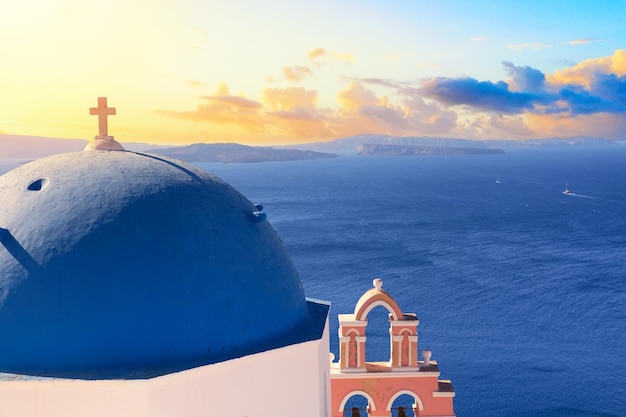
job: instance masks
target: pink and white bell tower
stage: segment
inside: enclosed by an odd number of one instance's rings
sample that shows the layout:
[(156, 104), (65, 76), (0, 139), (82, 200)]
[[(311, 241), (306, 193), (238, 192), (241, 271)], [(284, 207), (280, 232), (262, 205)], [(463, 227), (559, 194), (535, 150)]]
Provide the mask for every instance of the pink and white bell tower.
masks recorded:
[[(382, 280), (377, 278), (373, 282), (374, 287), (363, 294), (358, 301), (353, 314), (339, 314), (339, 361), (331, 364), (332, 417), (343, 417), (348, 400), (355, 395), (361, 395), (368, 400), (367, 416), (391, 416), (393, 403), (400, 396), (406, 394), (413, 398), (412, 408), (415, 416), (454, 416), (453, 403), (454, 392), (451, 382), (437, 379), (440, 374), (437, 362), (431, 360), (431, 353), (428, 349), (422, 352), (423, 361), (418, 359), (418, 337), (417, 328), (419, 321), (415, 313), (404, 313), (390, 294), (382, 289)], [(366, 362), (366, 340), (367, 316), (375, 307), (384, 307), (389, 313), (390, 357), (388, 362)]]

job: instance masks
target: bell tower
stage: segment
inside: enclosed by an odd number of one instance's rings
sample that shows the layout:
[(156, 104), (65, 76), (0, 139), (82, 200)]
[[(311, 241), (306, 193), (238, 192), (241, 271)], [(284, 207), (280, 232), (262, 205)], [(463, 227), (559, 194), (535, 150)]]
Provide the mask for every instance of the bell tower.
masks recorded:
[(383, 281), (378, 278), (373, 281), (374, 288), (366, 292), (357, 303), (353, 314), (339, 314), (340, 368), (344, 372), (366, 372), (368, 365), (365, 359), (366, 353), (365, 348), (367, 320), (368, 314), (376, 307), (382, 306), (389, 312), (390, 356), (389, 366), (394, 370), (407, 369), (418, 370), (418, 341), (417, 328), (419, 321), (415, 313), (403, 313), (396, 302), (382, 287)]
[[(351, 408), (360, 415), (377, 416), (391, 416), (392, 409), (397, 409), (398, 413), (405, 413), (405, 406), (394, 407), (394, 401), (404, 394), (413, 398), (414, 403), (409, 406), (413, 408), (414, 415), (443, 416), (454, 416), (453, 403), (454, 392), (451, 382), (437, 379), (440, 374), (437, 362), (431, 360), (431, 352), (427, 350), (422, 351), (422, 361), (418, 357), (418, 329), (419, 321), (415, 313), (404, 313), (390, 294), (382, 289), (383, 281), (377, 277), (373, 282), (373, 288), (365, 292), (358, 301), (352, 314), (339, 314), (339, 361), (331, 364), (332, 415), (336, 417), (344, 416), (344, 410)], [(382, 307), (388, 311), (390, 357), (388, 362), (370, 362), (366, 361), (367, 320), (368, 314), (376, 307)], [(348, 400), (355, 395), (364, 396), (368, 403), (367, 409), (362, 412), (348, 406)]]

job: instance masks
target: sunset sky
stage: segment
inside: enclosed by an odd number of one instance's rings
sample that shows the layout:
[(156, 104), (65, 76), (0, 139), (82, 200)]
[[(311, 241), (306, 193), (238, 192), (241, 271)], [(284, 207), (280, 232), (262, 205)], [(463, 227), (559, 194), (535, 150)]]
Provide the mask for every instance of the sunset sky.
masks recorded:
[(301, 0), (282, 1), (265, 0), (0, 0), (0, 133), (7, 134), (89, 139), (98, 133), (97, 118), (89, 115), (89, 107), (96, 107), (98, 96), (106, 96), (118, 114), (109, 118), (109, 133), (120, 141), (178, 144), (198, 142), (233, 142), (262, 145), (311, 142), (368, 133), (402, 136), (430, 136), (484, 139), (587, 136), (626, 140), (626, 1), (537, 1)]

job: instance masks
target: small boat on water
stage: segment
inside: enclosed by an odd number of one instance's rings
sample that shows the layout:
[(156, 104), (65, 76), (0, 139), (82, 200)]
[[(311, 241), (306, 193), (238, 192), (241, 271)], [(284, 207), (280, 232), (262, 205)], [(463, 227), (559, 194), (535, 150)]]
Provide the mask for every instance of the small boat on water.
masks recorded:
[(573, 194), (568, 188), (568, 184), (566, 180), (565, 188), (563, 192), (562, 193), (566, 195), (570, 195)]

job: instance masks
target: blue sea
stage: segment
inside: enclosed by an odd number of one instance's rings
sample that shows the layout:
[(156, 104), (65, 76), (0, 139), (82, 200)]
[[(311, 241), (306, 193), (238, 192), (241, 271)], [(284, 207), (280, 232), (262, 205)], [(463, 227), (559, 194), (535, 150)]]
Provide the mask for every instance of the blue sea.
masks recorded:
[[(626, 417), (626, 144), (615, 147), (507, 150), (505, 155), (402, 157), (343, 156), (335, 159), (251, 164), (197, 164), (235, 186), (253, 202), (262, 204), (271, 224), (282, 238), (300, 274), (306, 296), (331, 301), (331, 350), (338, 356), (337, 314), (352, 312), (359, 297), (378, 276), (403, 310), (419, 315), (419, 349), (429, 348), (440, 365), (442, 379), (451, 379), (456, 392), (455, 409), (458, 416), (539, 417)], [(389, 360), (386, 312), (376, 308), (368, 319), (367, 361)], [(11, 166), (0, 161), (0, 174)], [(562, 194), (567, 182), (571, 195)]]
[[(372, 287), (373, 278), (379, 277), (403, 310), (419, 316), (419, 349), (430, 348), (441, 369), (441, 379), (451, 379), (456, 392), (455, 409), (458, 416), (539, 417), (626, 417), (626, 144), (620, 147), (507, 150), (506, 155), (407, 157), (380, 157), (348, 156), (325, 160), (248, 164), (198, 164), (236, 187), (253, 202), (262, 204), (270, 222), (281, 236), (298, 269), (307, 296), (331, 301), (331, 350), (338, 356), (337, 314), (350, 313), (361, 294)], [(388, 326), (385, 322), (386, 312), (374, 310), (368, 326), (367, 360), (388, 360)], [(567, 182), (571, 195), (562, 194)]]

